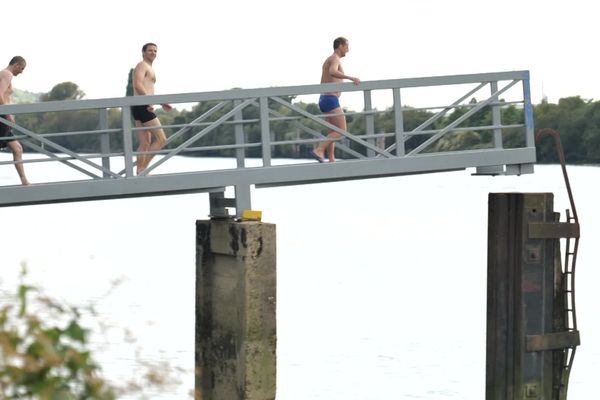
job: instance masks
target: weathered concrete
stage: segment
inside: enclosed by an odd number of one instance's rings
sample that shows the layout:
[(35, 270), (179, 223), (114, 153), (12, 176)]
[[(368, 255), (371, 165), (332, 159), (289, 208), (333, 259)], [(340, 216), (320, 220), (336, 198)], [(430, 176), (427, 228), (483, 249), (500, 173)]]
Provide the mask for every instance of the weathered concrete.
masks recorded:
[(197, 221), (196, 286), (196, 400), (275, 400), (276, 372), (276, 244), (275, 225), (258, 222), (238, 222), (227, 220)]

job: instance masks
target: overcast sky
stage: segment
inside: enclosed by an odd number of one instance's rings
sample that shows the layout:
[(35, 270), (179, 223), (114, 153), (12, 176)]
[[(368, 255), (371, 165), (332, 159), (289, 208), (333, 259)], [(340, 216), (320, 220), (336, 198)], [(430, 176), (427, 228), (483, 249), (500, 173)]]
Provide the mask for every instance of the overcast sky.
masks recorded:
[(562, 97), (576, 95), (589, 99), (600, 99), (600, 88), (596, 81), (598, 74), (598, 2), (581, 0), (536, 2), (525, 0), (367, 0), (326, 1), (320, 0), (286, 1), (215, 0), (211, 1), (156, 0), (134, 1), (19, 0), (2, 6), (3, 33), (0, 43), (0, 59), (6, 63), (16, 54), (24, 56), (28, 62), (26, 71), (12, 82), (16, 88), (36, 92), (48, 92), (56, 83), (74, 81), (91, 98), (118, 97), (124, 95), (127, 73), (141, 58), (141, 45), (150, 41), (158, 44), (158, 56), (154, 64), (157, 75), (157, 94), (309, 84), (319, 83), (321, 62), (332, 52), (332, 40), (341, 34), (350, 40), (350, 52), (342, 62), (347, 74), (370, 80), (520, 70), (530, 70), (533, 102), (540, 102), (543, 92), (552, 103)]

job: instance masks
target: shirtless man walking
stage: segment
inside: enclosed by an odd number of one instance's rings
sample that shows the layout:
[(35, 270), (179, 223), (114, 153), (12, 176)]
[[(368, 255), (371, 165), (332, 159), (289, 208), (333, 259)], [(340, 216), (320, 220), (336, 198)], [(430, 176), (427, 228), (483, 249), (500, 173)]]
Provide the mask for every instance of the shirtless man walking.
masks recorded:
[[(12, 84), (13, 77), (22, 73), (26, 66), (26, 62), (24, 58), (20, 56), (15, 56), (10, 61), (8, 66), (4, 69), (0, 71), (0, 105), (10, 104), (13, 91)], [(22, 185), (30, 185), (25, 174), (22, 162), (22, 157), (23, 149), (19, 141), (15, 139), (9, 139), (7, 140), (0, 140), (0, 149), (7, 147), (12, 151), (15, 167), (20, 178)], [(9, 126), (0, 122), (0, 138), (9, 138), (13, 137), (12, 130)], [(3, 118), (15, 124), (14, 115), (0, 115)]]
[[(351, 81), (356, 85), (361, 84), (358, 78), (345, 75), (341, 63), (341, 58), (345, 56), (349, 50), (349, 44), (347, 39), (343, 37), (339, 37), (334, 40), (333, 44), (334, 52), (325, 61), (322, 67), (321, 83), (338, 83), (346, 79)], [(345, 116), (339, 102), (339, 97), (342, 92), (328, 92), (322, 94), (319, 99), (319, 108), (324, 113), (333, 114), (326, 119), (326, 121), (345, 131), (347, 129)], [(325, 151), (327, 150), (329, 162), (335, 162), (335, 157), (334, 153), (335, 147), (335, 141), (322, 141), (311, 153), (312, 157), (320, 162), (324, 162)], [(329, 138), (337, 139), (341, 136), (338, 132), (331, 130), (328, 134)]]
[[(161, 149), (164, 145), (166, 141), (166, 136), (159, 120), (154, 112), (154, 107), (151, 105), (132, 106), (132, 112), (135, 122), (136, 127), (147, 127), (150, 129), (144, 130), (138, 130), (138, 136), (139, 142), (138, 153), (151, 152), (155, 152)], [(134, 95), (140, 96), (147, 95), (154, 95), (154, 87), (156, 80), (155, 72), (152, 68), (152, 64), (157, 54), (157, 45), (153, 43), (148, 43), (143, 46), (142, 51), (143, 60), (136, 65), (133, 75), (133, 83)], [(137, 165), (136, 172), (138, 176), (147, 168), (155, 154), (138, 154), (136, 165)], [(162, 108), (167, 111), (171, 110), (172, 106), (168, 104), (161, 104)]]

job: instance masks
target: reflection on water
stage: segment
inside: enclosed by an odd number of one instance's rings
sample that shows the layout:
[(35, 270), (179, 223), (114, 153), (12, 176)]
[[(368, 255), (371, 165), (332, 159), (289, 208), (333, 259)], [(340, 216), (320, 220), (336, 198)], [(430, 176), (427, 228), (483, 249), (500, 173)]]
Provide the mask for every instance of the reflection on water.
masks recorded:
[[(487, 196), (489, 192), (555, 192), (555, 210), (570, 208), (558, 166), (537, 166), (535, 174), (518, 177), (472, 177), (468, 171), (260, 190), (253, 191), (253, 208), (263, 211), (263, 221), (277, 224), (278, 290), (278, 400), (483, 399), (485, 390), (485, 351)], [(135, 350), (140, 347), (143, 360), (166, 360), (172, 365), (186, 368), (180, 387), (151, 397), (155, 399), (184, 399), (193, 386), (195, 221), (208, 215), (208, 195), (189, 195), (0, 209), (3, 237), (2, 285), (14, 283), (20, 262), (27, 259), (32, 277), (52, 294), (78, 303), (101, 297), (117, 278), (123, 283), (99, 305), (102, 317), (111, 327), (97, 342), (111, 344), (99, 354), (106, 373), (117, 380), (137, 368)], [(570, 399), (584, 399), (596, 391), (595, 379), (600, 353), (597, 289), (599, 248), (595, 244), (600, 216), (593, 191), (600, 176), (599, 167), (569, 167), (569, 172), (582, 228), (577, 280), (578, 320), (582, 338), (571, 377)], [(226, 160), (180, 158), (179, 163), (203, 163), (208, 168), (219, 168)], [(32, 165), (27, 172), (33, 182), (38, 176), (55, 174), (51, 168)], [(16, 178), (12, 166), (1, 166), (0, 183)], [(137, 342), (124, 342), (122, 327), (129, 328)]]

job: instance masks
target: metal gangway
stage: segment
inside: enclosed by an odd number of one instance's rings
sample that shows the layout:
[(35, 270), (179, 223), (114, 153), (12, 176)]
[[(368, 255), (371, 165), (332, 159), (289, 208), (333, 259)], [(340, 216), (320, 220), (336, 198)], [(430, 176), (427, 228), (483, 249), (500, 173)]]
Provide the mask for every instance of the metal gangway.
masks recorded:
[[(461, 170), (475, 168), (474, 174), (510, 175), (532, 173), (535, 156), (532, 109), (528, 71), (505, 72), (369, 81), (356, 85), (349, 83), (327, 84), (160, 95), (18, 104), (0, 106), (0, 115), (14, 114), (17, 122), (0, 121), (11, 126), (15, 135), (29, 152), (24, 162), (26, 170), (33, 163), (58, 163), (74, 172), (76, 176), (65, 181), (29, 179), (35, 183), (29, 186), (0, 185), (0, 206), (11, 206), (205, 192), (210, 194), (211, 215), (220, 216), (228, 215), (228, 208), (235, 208), (235, 216), (251, 208), (251, 186), (257, 188)], [(140, 177), (134, 174), (136, 152), (134, 148), (138, 128), (132, 124), (130, 108), (136, 104), (205, 104), (203, 112), (188, 123), (164, 125), (168, 138), (166, 146), (158, 152), (149, 168)], [(347, 118), (361, 118), (365, 121), (360, 132), (341, 130), (327, 122), (326, 116), (305, 105), (316, 102), (321, 92), (342, 91), (342, 104), (353, 98), (363, 103), (362, 112), (347, 113)], [(79, 112), (97, 112), (98, 129), (64, 132), (34, 132), (19, 124), (21, 114), (53, 115), (57, 118)], [(330, 129), (342, 134), (336, 145), (339, 160), (334, 163), (319, 163), (307, 157), (282, 163), (278, 162), (277, 147), (294, 146), (306, 153), (325, 138)], [(176, 157), (212, 154), (219, 151), (229, 151), (232, 166), (216, 170), (203, 168), (201, 163), (184, 171), (168, 167)], [(465, 131), (491, 136), (489, 147), (448, 150), (438, 144), (444, 139)], [(88, 140), (95, 135), (99, 147), (95, 152), (79, 153), (61, 144), (60, 138), (76, 136)], [(520, 123), (503, 123), (503, 111), (511, 105), (523, 113)], [(211, 135), (219, 135), (225, 127), (231, 131), (229, 143), (207, 144)], [(385, 115), (393, 122), (383, 131), (375, 132), (375, 119)], [(408, 129), (410, 119), (418, 112), (426, 113), (427, 119)], [(469, 127), (472, 118), (486, 111), (491, 119)], [(517, 145), (506, 146), (504, 137), (508, 131), (518, 136)], [(375, 98), (389, 101), (383, 111), (373, 106)], [(0, 169), (14, 168), (13, 161), (0, 161)], [(234, 197), (225, 198), (226, 188), (234, 188)], [(286, 121), (287, 132), (280, 129), (280, 121)], [(457, 118), (448, 118), (456, 110), (462, 110)], [(109, 115), (118, 115), (115, 122), (109, 123)], [(251, 109), (255, 118), (244, 116)]]

